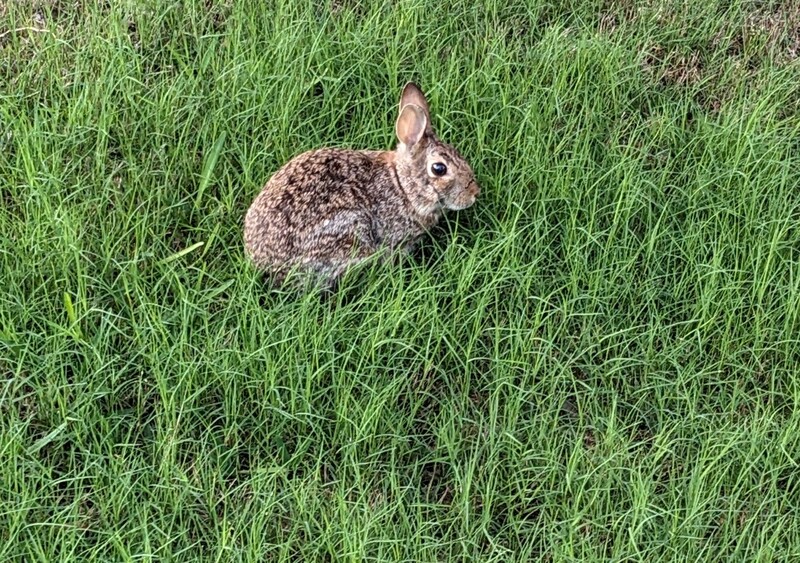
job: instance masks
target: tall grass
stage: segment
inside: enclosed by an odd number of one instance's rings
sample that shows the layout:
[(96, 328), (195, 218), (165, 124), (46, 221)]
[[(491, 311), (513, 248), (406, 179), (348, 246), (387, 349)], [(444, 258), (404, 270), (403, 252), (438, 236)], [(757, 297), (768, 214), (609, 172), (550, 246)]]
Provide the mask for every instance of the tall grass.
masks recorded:
[[(0, 9), (0, 124), (0, 559), (11, 561), (122, 561), (481, 560), (774, 561), (800, 555), (800, 409), (798, 310), (800, 295), (800, 68), (792, 56), (791, 4), (737, 2), (671, 3), (400, 1), (264, 2), (136, 1), (102, 2), (12, 2)], [(264, 181), (292, 155), (316, 146), (391, 148), (398, 89), (413, 78), (427, 91), (438, 132), (471, 161), (484, 191), (475, 207), (448, 216), (410, 261), (352, 271), (333, 298), (270, 289), (245, 261), (241, 240), (242, 215)]]

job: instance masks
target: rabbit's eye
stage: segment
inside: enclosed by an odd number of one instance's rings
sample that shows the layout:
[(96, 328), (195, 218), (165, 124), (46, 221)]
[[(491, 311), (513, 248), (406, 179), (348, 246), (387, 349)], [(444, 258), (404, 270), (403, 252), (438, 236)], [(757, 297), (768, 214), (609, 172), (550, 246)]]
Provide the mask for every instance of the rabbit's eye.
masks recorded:
[(433, 175), (441, 177), (447, 173), (447, 167), (444, 163), (436, 162), (431, 165), (431, 171)]

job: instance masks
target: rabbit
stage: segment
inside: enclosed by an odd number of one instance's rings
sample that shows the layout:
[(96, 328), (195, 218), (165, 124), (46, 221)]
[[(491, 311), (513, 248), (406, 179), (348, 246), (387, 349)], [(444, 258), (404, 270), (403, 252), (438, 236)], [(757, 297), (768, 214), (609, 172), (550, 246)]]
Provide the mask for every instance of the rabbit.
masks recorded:
[(380, 252), (407, 253), (413, 248), (415, 242), (437, 223), (444, 209), (459, 210), (472, 206), (480, 192), (472, 168), (454, 147), (439, 140), (432, 130), (429, 107), (424, 94), (416, 84), (409, 82), (403, 87), (395, 129), (398, 142), (395, 151), (353, 150), (338, 148), (322, 148), (302, 153), (294, 157), (272, 176), (247, 210), (244, 221), (244, 242), (247, 255), (257, 269), (268, 271), (279, 285), (293, 268), (308, 273), (331, 288), (348, 268)]

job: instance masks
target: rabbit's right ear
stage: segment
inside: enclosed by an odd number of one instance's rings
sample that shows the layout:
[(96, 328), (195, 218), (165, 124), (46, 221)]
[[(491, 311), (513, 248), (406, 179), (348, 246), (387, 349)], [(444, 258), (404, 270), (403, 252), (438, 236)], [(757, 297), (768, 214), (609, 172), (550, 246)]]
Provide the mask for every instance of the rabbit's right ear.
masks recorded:
[(417, 106), (424, 111), (430, 123), (430, 113), (427, 101), (421, 89), (414, 82), (408, 82), (404, 87), (400, 98), (399, 107), (400, 111), (405, 105), (412, 104)]
[(426, 132), (428, 124), (428, 118), (426, 112), (421, 108), (414, 104), (407, 104), (401, 108), (400, 114), (396, 123), (396, 133), (398, 140), (409, 148), (418, 143), (422, 138)]
[(428, 103), (425, 96), (419, 87), (414, 82), (408, 82), (404, 87), (400, 97), (399, 108), (401, 112), (406, 105), (414, 105), (422, 109), (425, 114), (427, 120), (425, 130), (428, 135), (432, 134), (432, 127)]

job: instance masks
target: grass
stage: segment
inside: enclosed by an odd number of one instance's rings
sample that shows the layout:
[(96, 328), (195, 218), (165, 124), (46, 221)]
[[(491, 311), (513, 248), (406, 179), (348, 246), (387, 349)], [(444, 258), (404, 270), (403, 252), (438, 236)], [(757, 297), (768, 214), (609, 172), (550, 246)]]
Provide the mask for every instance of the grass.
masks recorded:
[[(134, 0), (110, 3), (51, 1), (5, 3), (0, 8), (0, 546), (2, 561), (442, 561), (768, 561), (800, 558), (800, 263), (800, 16), (792, 3), (745, 2), (449, 1), (266, 3)], [(436, 129), (471, 161), (484, 190), (475, 207), (448, 216), (410, 261), (352, 271), (332, 300), (269, 289), (244, 260), (241, 217), (262, 183), (293, 154), (316, 146), (390, 147), (399, 88), (411, 78), (429, 93)]]

